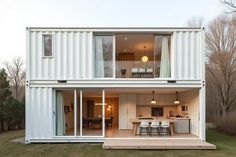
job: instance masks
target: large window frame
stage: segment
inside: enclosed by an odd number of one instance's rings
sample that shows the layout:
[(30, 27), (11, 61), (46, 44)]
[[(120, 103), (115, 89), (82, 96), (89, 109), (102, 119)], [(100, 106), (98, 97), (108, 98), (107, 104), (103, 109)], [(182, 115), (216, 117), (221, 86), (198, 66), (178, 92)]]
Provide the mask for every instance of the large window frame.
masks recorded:
[[(92, 58), (93, 62), (93, 79), (113, 79), (117, 78), (115, 76), (116, 65), (115, 64), (115, 46), (116, 48), (115, 43), (115, 35), (113, 34), (106, 34), (101, 33), (97, 34), (94, 34), (93, 37), (93, 60)], [(96, 43), (95, 38), (100, 36), (102, 37), (104, 36), (108, 36), (112, 37), (112, 69), (113, 67), (112, 72), (112, 76), (110, 77), (96, 77), (95, 74), (95, 65), (96, 67), (95, 60), (95, 52), (96, 50), (95, 41)]]
[[(94, 62), (95, 63), (94, 59), (95, 51), (95, 37), (98, 36), (112, 36), (113, 38), (113, 49), (112, 53), (113, 57), (112, 63), (113, 61), (113, 73), (112, 77), (95, 77), (95, 69), (93, 68), (93, 79), (98, 80), (108, 80), (112, 79), (131, 80), (144, 80), (142, 79), (146, 80), (150, 79), (159, 80), (168, 80), (173, 79), (174, 73), (175, 75), (174, 66), (175, 62), (174, 57), (175, 55), (173, 49), (174, 51), (174, 43), (173, 32), (167, 33), (163, 33), (151, 32), (154, 36), (166, 35), (170, 36), (170, 46), (169, 50), (170, 50), (169, 54), (170, 64), (170, 77), (165, 78), (155, 77), (155, 72), (153, 78), (122, 78), (116, 77), (116, 35), (114, 34), (108, 34), (98, 33), (93, 35), (93, 64)], [(145, 34), (150, 34), (150, 32), (137, 32), (140, 34), (140, 33)], [(154, 62), (154, 73), (155, 71), (156, 64), (155, 61)], [(129, 32), (125, 32), (126, 34), (131, 33)], [(154, 55), (154, 59), (155, 59), (155, 53)], [(94, 64), (93, 67), (97, 65)]]
[[(69, 89), (61, 88), (63, 89), (58, 88), (56, 89), (54, 89), (54, 109), (53, 113), (54, 117), (54, 137), (57, 138), (94, 138), (105, 138), (105, 91), (104, 89), (100, 89), (102, 96), (102, 135), (100, 136), (87, 136), (83, 135), (83, 91), (84, 89), (71, 88)], [(60, 136), (56, 135), (56, 122), (56, 104), (57, 106), (56, 97), (56, 91), (58, 91), (59, 90), (61, 91), (66, 90), (73, 90), (74, 106), (74, 131), (73, 135), (68, 135)], [(77, 133), (77, 128), (78, 120), (77, 122), (78, 116), (80, 116), (80, 131), (78, 135)], [(79, 94), (80, 99), (79, 103), (77, 100)], [(80, 113), (78, 113), (78, 108), (80, 108)]]

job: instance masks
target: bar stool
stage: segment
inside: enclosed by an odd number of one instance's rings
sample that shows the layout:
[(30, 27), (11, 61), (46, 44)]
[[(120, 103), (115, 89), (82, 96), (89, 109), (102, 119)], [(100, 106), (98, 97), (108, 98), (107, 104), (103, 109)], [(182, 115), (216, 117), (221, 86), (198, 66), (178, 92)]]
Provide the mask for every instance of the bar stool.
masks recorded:
[(160, 135), (160, 122), (158, 121), (152, 121), (150, 127), (150, 133), (149, 133), (151, 137), (152, 135), (153, 131), (156, 130), (157, 135)]
[(162, 135), (163, 134), (169, 135), (170, 125), (169, 121), (164, 120), (162, 121), (161, 122), (161, 123), (160, 129), (161, 127), (160, 131)]
[(149, 133), (149, 125), (148, 121), (142, 120), (140, 126), (140, 131), (139, 132), (140, 136), (144, 133), (150, 134)]

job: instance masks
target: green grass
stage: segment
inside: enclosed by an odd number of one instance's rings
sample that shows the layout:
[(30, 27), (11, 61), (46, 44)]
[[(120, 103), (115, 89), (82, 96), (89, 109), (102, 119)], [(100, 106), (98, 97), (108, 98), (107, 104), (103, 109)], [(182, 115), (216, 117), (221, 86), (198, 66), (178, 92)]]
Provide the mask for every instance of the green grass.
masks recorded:
[(20, 137), (24, 136), (24, 131), (11, 131), (13, 132), (8, 132), (0, 134), (0, 157), (100, 157), (98, 156), (105, 157), (164, 157), (231, 157), (236, 156), (236, 137), (231, 137), (217, 133), (214, 131), (207, 131), (207, 138), (208, 142), (215, 144), (217, 146), (217, 150), (173, 150), (101, 150), (101, 144), (31, 144), (27, 145), (18, 143), (12, 143), (8, 141)]

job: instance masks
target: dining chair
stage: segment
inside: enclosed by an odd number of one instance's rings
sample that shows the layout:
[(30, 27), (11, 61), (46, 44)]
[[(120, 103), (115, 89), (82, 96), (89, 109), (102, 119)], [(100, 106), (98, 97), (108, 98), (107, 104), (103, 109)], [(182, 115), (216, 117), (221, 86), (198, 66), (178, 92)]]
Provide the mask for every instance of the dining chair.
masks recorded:
[(82, 125), (83, 123), (83, 128), (89, 128), (89, 120), (85, 118), (83, 118)]
[(111, 129), (112, 127), (113, 121), (113, 117), (109, 117), (111, 118), (105, 120), (106, 126), (108, 129), (110, 125)]
[(102, 119), (100, 118), (96, 118), (91, 121), (92, 128), (96, 129), (96, 128), (100, 129), (98, 128), (102, 128)]
[(160, 132), (161, 136), (163, 134), (169, 135), (170, 128), (170, 124), (169, 121), (163, 120), (164, 121), (161, 121)]
[(140, 126), (140, 131), (139, 132), (140, 136), (144, 133), (149, 134), (149, 122), (144, 120), (142, 120)]
[(156, 131), (157, 135), (160, 135), (160, 122), (158, 121), (152, 121), (150, 127), (150, 131), (149, 135), (152, 136), (153, 131)]

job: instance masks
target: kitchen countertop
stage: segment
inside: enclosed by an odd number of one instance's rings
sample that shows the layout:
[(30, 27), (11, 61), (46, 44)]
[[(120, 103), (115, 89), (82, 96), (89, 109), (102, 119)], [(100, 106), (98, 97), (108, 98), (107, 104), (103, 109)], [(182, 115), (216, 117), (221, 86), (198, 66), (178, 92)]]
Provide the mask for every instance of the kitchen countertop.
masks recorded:
[(188, 120), (191, 118), (183, 117), (172, 117), (168, 118), (164, 117), (157, 117), (159, 118), (153, 117), (138, 117), (134, 120)]
[(176, 117), (174, 118), (179, 120), (183, 119), (184, 121), (184, 119), (188, 119), (187, 120), (191, 118), (181, 117)]

